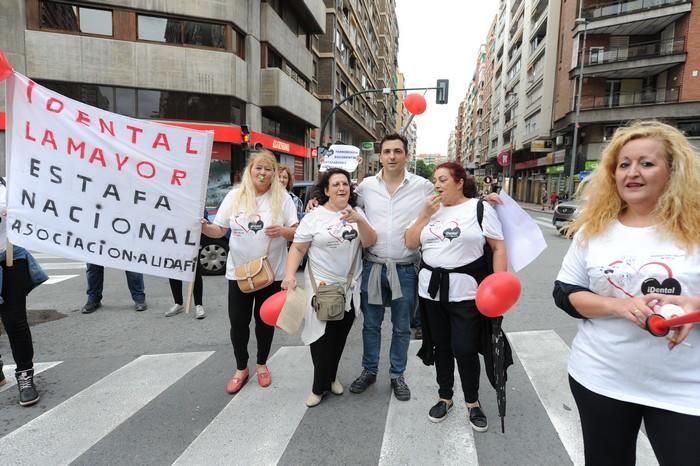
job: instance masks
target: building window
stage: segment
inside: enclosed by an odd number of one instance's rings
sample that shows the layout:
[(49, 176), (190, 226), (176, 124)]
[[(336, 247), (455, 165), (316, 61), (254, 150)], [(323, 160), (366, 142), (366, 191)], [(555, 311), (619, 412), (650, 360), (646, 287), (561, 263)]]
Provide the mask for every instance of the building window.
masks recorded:
[(282, 57), (269, 47), (267, 47), (267, 61), (266, 68), (277, 68), (282, 69), (283, 65), (283, 61)]
[(306, 125), (286, 119), (282, 123), (270, 115), (262, 114), (262, 129), (263, 133), (273, 136), (301, 145), (305, 145), (305, 140), (307, 129)]
[(91, 34), (109, 36), (113, 36), (112, 12), (108, 10), (90, 8), (51, 1), (40, 1), (40, 28), (45, 29), (53, 29), (87, 34)]
[(39, 84), (83, 103), (127, 116), (148, 119), (161, 119), (231, 123), (240, 124), (245, 124), (245, 103), (233, 97), (172, 91), (149, 90), (87, 84), (47, 81), (37, 80)]
[(224, 49), (225, 26), (221, 24), (206, 23), (169, 18), (142, 15), (138, 15), (137, 39), (143, 40), (176, 44), (208, 47)]

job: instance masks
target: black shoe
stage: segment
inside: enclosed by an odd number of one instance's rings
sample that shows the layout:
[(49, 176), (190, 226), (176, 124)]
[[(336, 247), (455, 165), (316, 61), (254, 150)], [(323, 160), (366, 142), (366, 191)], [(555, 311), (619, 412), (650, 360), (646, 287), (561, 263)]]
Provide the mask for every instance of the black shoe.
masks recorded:
[(447, 416), (448, 412), (452, 409), (454, 403), (450, 400), (449, 402), (443, 400), (439, 400), (429, 411), (429, 415), (428, 416), (430, 421), (436, 423), (443, 421)]
[(363, 369), (361, 374), (351, 385), (349, 390), (353, 393), (361, 393), (365, 391), (369, 386), (375, 383), (376, 379), (376, 374), (370, 373), (367, 369)]
[(417, 340), (422, 340), (423, 336), (422, 331), (422, 327), (416, 327), (414, 335), (414, 339)]
[(488, 423), (487, 418), (485, 414), (482, 410), (480, 406), (472, 408), (468, 408), (469, 419), (472, 429), (479, 432), (483, 432), (487, 431), (488, 427)]
[(134, 309), (139, 312), (147, 310), (148, 307), (145, 301), (141, 303), (135, 303)]
[(19, 404), (22, 406), (30, 406), (39, 401), (39, 395), (34, 384), (34, 369), (28, 369), (23, 371), (16, 371), (15, 376), (16, 374), (17, 383), (19, 391)]
[(81, 312), (84, 314), (88, 314), (92, 313), (96, 310), (101, 307), (101, 302), (97, 301), (99, 302), (88, 302), (82, 307)]
[(3, 372), (3, 362), (0, 358), (0, 386), (4, 385), (6, 383), (6, 379)]
[(405, 381), (403, 376), (396, 377), (398, 378), (391, 379), (391, 385), (395, 396), (398, 400), (402, 401), (406, 401), (410, 400), (411, 396), (410, 390)]

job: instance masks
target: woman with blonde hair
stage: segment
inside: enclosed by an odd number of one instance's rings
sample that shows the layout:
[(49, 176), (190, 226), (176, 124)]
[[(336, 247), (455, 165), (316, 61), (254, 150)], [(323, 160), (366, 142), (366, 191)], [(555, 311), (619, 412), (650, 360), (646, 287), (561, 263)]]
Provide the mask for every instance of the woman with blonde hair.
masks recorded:
[[(229, 250), (225, 277), (229, 280), (228, 309), (231, 326), (230, 334), (236, 360), (237, 368), (227, 387), (227, 391), (232, 394), (240, 390), (249, 378), (247, 347), (250, 333), (249, 327), (252, 314), (255, 318), (255, 331), (258, 348), (257, 353), (257, 378), (260, 386), (267, 387), (271, 382), (271, 376), (266, 364), (275, 330), (260, 319), (260, 307), (267, 298), (279, 290), (287, 257), (287, 241), (292, 240), (298, 221), (294, 203), (278, 181), (278, 164), (273, 154), (267, 150), (251, 154), (244, 172), (240, 186), (231, 190), (224, 199), (212, 224), (207, 224), (203, 220), (202, 233), (213, 238), (223, 237), (230, 229)], [(255, 259), (267, 255), (276, 280), (266, 287), (251, 293), (243, 293), (234, 277), (235, 266)]]
[(663, 465), (695, 464), (700, 456), (700, 444), (695, 437), (700, 427), (700, 332), (688, 325), (674, 329), (670, 342), (653, 336), (645, 330), (645, 320), (664, 299), (658, 292), (675, 301), (700, 294), (700, 160), (685, 137), (674, 127), (655, 121), (645, 121), (618, 129), (602, 155), (601, 163), (584, 186), (580, 197), (586, 200), (582, 213), (568, 228), (573, 240), (556, 280), (553, 295), (557, 305), (580, 322), (569, 359), (569, 381), (581, 418), (586, 465), (635, 465), (637, 438), (642, 420), (658, 461)]

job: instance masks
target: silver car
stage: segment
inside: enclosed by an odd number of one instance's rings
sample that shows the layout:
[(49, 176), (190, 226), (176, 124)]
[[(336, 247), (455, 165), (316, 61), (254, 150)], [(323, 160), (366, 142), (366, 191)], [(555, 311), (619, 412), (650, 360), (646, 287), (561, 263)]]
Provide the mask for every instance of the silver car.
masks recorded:
[(552, 223), (560, 234), (564, 234), (564, 229), (568, 223), (574, 220), (580, 212), (582, 207), (583, 201), (574, 199), (569, 201), (564, 201), (557, 204), (553, 212)]

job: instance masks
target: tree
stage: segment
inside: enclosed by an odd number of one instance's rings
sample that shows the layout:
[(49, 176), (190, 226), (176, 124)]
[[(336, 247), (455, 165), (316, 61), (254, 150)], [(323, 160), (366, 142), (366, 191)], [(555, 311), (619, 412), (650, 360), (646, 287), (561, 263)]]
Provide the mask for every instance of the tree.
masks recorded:
[(431, 179), (433, 175), (435, 168), (435, 164), (427, 164), (421, 159), (416, 160), (416, 174), (423, 177), (427, 179)]

